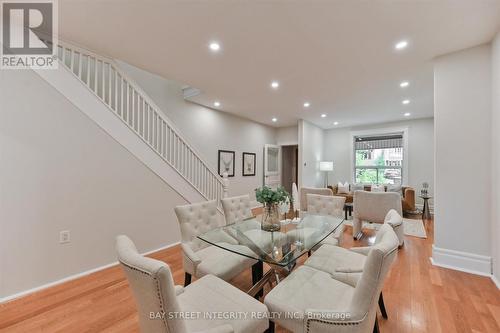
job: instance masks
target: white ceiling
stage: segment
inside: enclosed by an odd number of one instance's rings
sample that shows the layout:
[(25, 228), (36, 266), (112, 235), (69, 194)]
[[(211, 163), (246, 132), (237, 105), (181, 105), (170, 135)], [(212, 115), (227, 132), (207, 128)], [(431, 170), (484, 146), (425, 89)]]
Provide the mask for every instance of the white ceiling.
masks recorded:
[[(173, 80), (199, 89), (204, 93), (195, 100), (210, 107), (215, 99), (222, 103), (221, 110), (274, 126), (294, 125), (300, 117), (325, 128), (332, 128), (335, 120), (343, 127), (404, 119), (403, 112), (411, 112), (411, 118), (431, 117), (433, 113), (433, 84), (432, 57), (488, 42), (500, 28), (500, 0), (400, 0), (357, 1), (352, 0), (310, 1), (165, 1), (123, 0), (117, 1), (59, 0), (59, 23), (61, 38)], [(409, 40), (409, 48), (398, 52), (394, 50), (394, 43), (403, 39)], [(216, 54), (209, 51), (208, 45), (213, 39), (221, 43), (221, 51)], [(279, 80), (280, 88), (275, 91), (270, 88), (270, 80)], [(404, 90), (398, 86), (401, 80), (410, 80), (410, 86)], [(311, 107), (304, 110), (303, 101), (311, 101)], [(412, 102), (406, 106), (400, 102), (407, 97)], [(278, 122), (272, 124), (271, 117), (278, 117)], [(327, 114), (326, 118), (319, 117), (323, 113)]]

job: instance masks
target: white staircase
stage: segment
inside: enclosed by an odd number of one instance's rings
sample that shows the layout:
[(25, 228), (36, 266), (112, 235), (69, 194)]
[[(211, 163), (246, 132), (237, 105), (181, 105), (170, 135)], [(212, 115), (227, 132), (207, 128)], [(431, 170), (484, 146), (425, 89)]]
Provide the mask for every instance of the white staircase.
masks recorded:
[(117, 141), (133, 154), (189, 202), (195, 202), (207, 200), (217, 200), (220, 206), (220, 199), (227, 195), (228, 178), (221, 178), (200, 156), (196, 151), (182, 136), (172, 123), (160, 110), (153, 101), (127, 74), (122, 71), (114, 61), (67, 43), (59, 42), (58, 48), (59, 70), (34, 70), (39, 75), (59, 91)]

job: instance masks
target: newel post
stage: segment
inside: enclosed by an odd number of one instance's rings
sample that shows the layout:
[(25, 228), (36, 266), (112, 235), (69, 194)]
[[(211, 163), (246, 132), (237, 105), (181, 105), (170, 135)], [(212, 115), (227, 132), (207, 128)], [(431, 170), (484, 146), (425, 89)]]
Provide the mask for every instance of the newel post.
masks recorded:
[(227, 172), (223, 172), (222, 177), (223, 194), (223, 198), (226, 198), (228, 195), (229, 181), (228, 177), (228, 173)]

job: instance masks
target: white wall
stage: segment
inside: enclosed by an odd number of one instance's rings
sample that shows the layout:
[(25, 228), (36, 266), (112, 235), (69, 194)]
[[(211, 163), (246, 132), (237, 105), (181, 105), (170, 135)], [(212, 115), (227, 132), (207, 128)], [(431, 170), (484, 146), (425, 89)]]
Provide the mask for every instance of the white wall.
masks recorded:
[[(428, 118), (424, 119), (420, 119), (371, 125), (325, 130), (324, 149), (324, 159), (334, 161), (334, 171), (329, 174), (330, 185), (339, 182), (351, 182), (353, 177), (352, 164), (352, 137), (351, 132), (376, 130), (387, 128), (408, 128), (408, 147), (407, 158), (405, 161), (408, 165), (407, 185), (414, 187), (416, 191), (419, 191), (423, 182), (429, 182), (431, 194), (433, 193), (434, 175), (434, 122), (433, 118)], [(420, 198), (417, 198), (417, 202), (421, 202)]]
[[(32, 71), (0, 71), (0, 149), (1, 153), (0, 172), (0, 198), (1, 270), (4, 274), (0, 282), (0, 298), (116, 261), (114, 242), (116, 235), (123, 233), (131, 236), (141, 251), (153, 250), (180, 240), (179, 228), (173, 210), (174, 206), (186, 203), (178, 194), (85, 116), (54, 89)], [(60, 230), (71, 230), (71, 243), (59, 245)]]
[[(181, 85), (127, 64), (123, 62), (119, 62), (122, 69), (128, 72), (131, 76), (156, 103), (181, 132), (188, 141), (213, 168), (213, 170), (217, 170), (217, 153), (219, 149), (236, 151), (235, 177), (230, 178), (229, 195), (249, 194), (254, 195), (254, 189), (263, 185), (263, 150), (264, 144), (276, 144), (276, 129), (242, 118), (201, 106), (184, 100)], [(251, 152), (257, 154), (256, 167), (256, 176), (242, 176), (242, 152)]]
[(304, 120), (299, 120), (299, 187), (322, 187), (324, 184), (324, 175), (319, 170), (319, 162), (322, 161), (323, 155), (323, 139), (324, 134), (322, 129)]
[(499, 173), (500, 167), (500, 31), (492, 43), (492, 132), (493, 136), (492, 147), (492, 157), (493, 161), (492, 168), (492, 226), (491, 230), (492, 240), (492, 251), (494, 274), (498, 286), (500, 289), (500, 195), (499, 191), (500, 187), (500, 177)]
[(276, 144), (279, 145), (297, 145), (298, 143), (298, 126), (292, 126), (288, 127), (276, 128)]
[(491, 154), (491, 45), (483, 45), (440, 57), (435, 60), (434, 80), (435, 118), (435, 221), (435, 241), (433, 253), (433, 259), (435, 263), (488, 274), (490, 269), (491, 241), (491, 167), (492, 163)]

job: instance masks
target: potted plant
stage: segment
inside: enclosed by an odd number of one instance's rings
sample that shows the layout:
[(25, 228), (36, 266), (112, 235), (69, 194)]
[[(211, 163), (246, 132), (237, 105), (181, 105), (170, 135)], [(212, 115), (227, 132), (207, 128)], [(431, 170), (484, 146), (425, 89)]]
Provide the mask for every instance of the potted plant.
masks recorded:
[(279, 187), (275, 190), (274, 190), (267, 186), (264, 186), (255, 190), (256, 196), (256, 200), (264, 205), (264, 212), (261, 224), (261, 228), (266, 231), (276, 231), (280, 230), (280, 207), (281, 205), (281, 210), (285, 210), (282, 208), (289, 206), (290, 200), (290, 196), (283, 187)]

